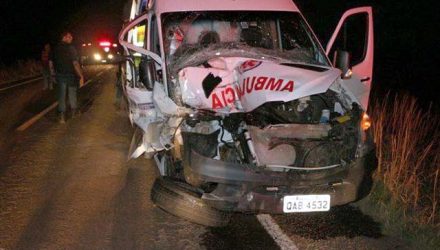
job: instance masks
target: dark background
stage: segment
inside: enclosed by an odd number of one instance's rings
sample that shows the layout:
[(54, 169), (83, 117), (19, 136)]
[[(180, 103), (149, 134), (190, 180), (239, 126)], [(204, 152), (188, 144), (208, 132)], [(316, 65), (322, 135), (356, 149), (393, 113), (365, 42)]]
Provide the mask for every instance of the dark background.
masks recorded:
[(126, 0), (2, 0), (0, 4), (0, 63), (8, 65), (19, 59), (34, 58), (38, 59), (40, 51), (45, 43), (49, 42), (53, 44), (57, 42), (60, 33), (64, 30), (69, 30), (73, 32), (74, 42), (78, 44), (85, 42), (108, 39), (114, 42), (122, 24), (122, 11)]
[[(375, 29), (375, 68), (374, 83), (375, 93), (383, 94), (387, 90), (397, 91), (403, 89), (407, 90), (424, 100), (432, 100), (437, 101), (436, 85), (440, 85), (438, 68), (439, 58), (439, 12), (435, 1), (424, 1), (402, 0), (398, 1), (372, 0), (295, 0), (297, 4), (323, 44), (325, 46), (343, 12), (349, 8), (366, 5), (372, 5), (374, 9)], [(45, 1), (31, 0), (3, 0), (0, 5), (0, 64), (9, 65), (18, 59), (37, 58), (44, 43), (57, 41), (58, 35), (63, 29), (69, 29), (73, 31), (76, 43), (95, 41), (99, 39), (115, 39), (122, 24), (122, 11), (126, 0), (78, 0), (74, 1), (62, 0)]]
[(373, 95), (380, 98), (388, 91), (394, 93), (407, 92), (419, 98), (421, 104), (428, 105), (432, 101), (436, 106), (440, 105), (439, 91), (440, 79), (440, 72), (439, 68), (440, 56), (439, 50), (440, 46), (439, 31), (440, 23), (438, 2), (425, 0), (421, 1), (407, 0), (342, 0), (338, 1), (312, 0), (295, 0), (296, 3), (316, 33), (324, 48), (344, 11), (350, 8), (369, 5), (373, 7), (375, 35), (375, 52), (373, 86)]

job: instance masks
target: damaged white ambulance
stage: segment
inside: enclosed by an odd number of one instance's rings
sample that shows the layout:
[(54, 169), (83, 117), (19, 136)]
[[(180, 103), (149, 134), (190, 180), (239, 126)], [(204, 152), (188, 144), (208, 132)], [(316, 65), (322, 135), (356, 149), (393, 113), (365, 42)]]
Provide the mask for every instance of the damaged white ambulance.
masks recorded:
[(209, 226), (225, 226), (232, 212), (276, 213), (328, 212), (332, 207), (349, 203), (368, 195), (374, 156), (374, 146), (372, 142), (367, 108), (372, 76), (373, 58), (373, 20), (371, 7), (362, 7), (349, 10), (342, 17), (325, 51), (321, 46), (297, 7), (291, 0), (256, 1), (252, 0), (157, 0), (153, 1), (133, 1), (131, 19), (121, 32), (119, 40), (127, 55), (126, 79), (124, 88), (130, 107), (130, 118), (141, 133), (135, 133), (129, 157), (145, 156), (154, 158), (160, 174), (152, 187), (151, 199), (160, 208), (193, 222)]

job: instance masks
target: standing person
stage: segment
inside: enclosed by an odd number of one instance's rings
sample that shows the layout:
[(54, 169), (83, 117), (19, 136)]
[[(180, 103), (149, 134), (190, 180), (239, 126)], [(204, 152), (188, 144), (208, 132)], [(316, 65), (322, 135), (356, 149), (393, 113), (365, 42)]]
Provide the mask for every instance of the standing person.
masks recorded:
[(51, 71), (55, 74), (58, 87), (58, 91), (57, 96), (58, 100), (59, 122), (61, 123), (65, 123), (66, 103), (66, 93), (68, 92), (69, 101), (72, 112), (72, 118), (79, 114), (77, 99), (77, 94), (78, 88), (84, 84), (84, 77), (79, 62), (78, 54), (72, 43), (73, 37), (71, 33), (66, 31), (61, 34), (61, 41), (53, 51), (51, 63), (53, 71)]
[(122, 63), (118, 63), (118, 68), (116, 74), (115, 94), (115, 100), (114, 104), (117, 110), (119, 110), (121, 107), (121, 101), (123, 92), (123, 88), (122, 69)]
[(45, 44), (41, 54), (42, 73), (44, 82), (43, 90), (49, 89), (50, 90), (54, 89), (53, 88), (53, 81), (51, 76), (51, 72), (49, 62), (51, 50), (50, 44), (48, 43), (46, 44)]

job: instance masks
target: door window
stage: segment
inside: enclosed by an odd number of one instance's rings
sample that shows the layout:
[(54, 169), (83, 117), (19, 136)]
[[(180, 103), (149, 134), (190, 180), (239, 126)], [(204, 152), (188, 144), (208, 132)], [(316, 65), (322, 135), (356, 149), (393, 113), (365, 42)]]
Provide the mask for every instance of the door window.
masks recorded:
[(367, 13), (363, 13), (356, 15), (352, 15), (347, 18), (339, 31), (335, 41), (331, 50), (329, 56), (332, 62), (334, 62), (334, 55), (336, 50), (343, 50), (349, 52), (351, 55), (351, 65), (356, 65), (360, 63), (365, 59), (368, 43), (368, 17)]

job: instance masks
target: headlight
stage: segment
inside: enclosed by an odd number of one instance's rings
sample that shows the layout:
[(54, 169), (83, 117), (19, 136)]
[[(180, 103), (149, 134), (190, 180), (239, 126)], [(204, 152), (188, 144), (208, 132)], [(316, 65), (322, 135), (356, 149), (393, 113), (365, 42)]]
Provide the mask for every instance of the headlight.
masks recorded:
[(115, 57), (111, 54), (108, 54), (107, 58), (108, 56), (108, 59), (113, 59)]
[(100, 54), (99, 53), (95, 53), (94, 55), (94, 59), (98, 61), (100, 61), (102, 58)]
[(362, 130), (366, 131), (367, 130), (371, 127), (371, 122), (370, 118), (367, 113), (364, 112), (362, 116), (361, 125)]

